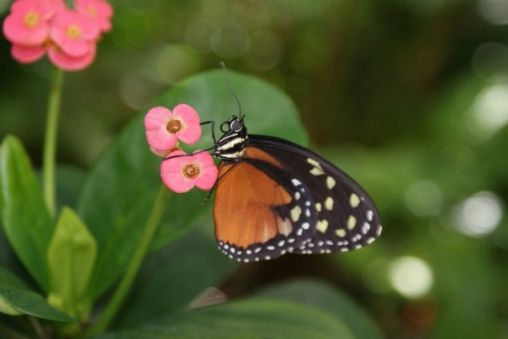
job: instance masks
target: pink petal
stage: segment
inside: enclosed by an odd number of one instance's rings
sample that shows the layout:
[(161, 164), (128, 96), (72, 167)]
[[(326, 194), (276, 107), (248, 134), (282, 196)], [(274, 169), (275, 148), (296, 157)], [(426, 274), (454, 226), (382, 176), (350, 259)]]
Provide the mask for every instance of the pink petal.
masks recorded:
[(36, 26), (32, 27), (27, 27), (24, 22), (25, 13), (12, 13), (3, 21), (3, 32), (6, 38), (13, 43), (28, 46), (36, 46), (41, 45), (45, 42), (49, 35), (49, 28), (47, 23), (41, 18)]
[(159, 150), (150, 146), (149, 145), (150, 150), (156, 155), (160, 157), (167, 157), (169, 154), (173, 149), (169, 150)]
[(193, 155), (193, 161), (200, 165), (200, 176), (196, 180), (196, 186), (203, 190), (210, 190), (214, 185), (217, 179), (218, 175), (218, 169), (214, 162), (213, 157), (209, 153), (205, 152), (200, 152)]
[(169, 151), (175, 148), (178, 140), (176, 136), (167, 131), (167, 124), (172, 115), (171, 111), (164, 107), (158, 106), (149, 110), (145, 116), (144, 122), (147, 141), (151, 148), (156, 150), (159, 152)]
[(17, 0), (12, 4), (11, 9), (11, 13), (26, 13), (29, 11), (36, 11), (41, 15), (42, 19), (47, 20), (51, 18), (57, 9), (64, 7), (63, 0)]
[(78, 71), (83, 69), (90, 65), (93, 61), (95, 57), (96, 53), (96, 47), (93, 43), (90, 52), (80, 57), (73, 57), (66, 54), (54, 47), (48, 50), (48, 56), (52, 63), (58, 67), (64, 70), (69, 71)]
[(113, 9), (111, 5), (106, 1), (100, 0), (75, 0), (75, 6), (76, 10), (86, 16), (98, 26), (102, 32), (108, 32), (111, 28), (111, 24), (110, 19), (113, 14)]
[[(190, 179), (185, 177), (182, 172), (182, 167), (189, 163), (190, 157), (186, 156), (173, 158), (169, 159), (166, 159), (161, 162), (160, 170), (161, 178), (164, 183), (168, 188), (177, 193), (183, 193), (187, 192), (193, 188), (195, 184), (195, 180)], [(169, 157), (177, 155), (184, 155), (185, 152), (178, 150), (169, 154)]]
[(206, 169), (210, 167), (216, 167), (215, 163), (212, 156), (207, 152), (205, 151), (196, 151), (194, 155), (192, 155), (193, 159), (194, 160), (198, 162), (202, 168)]
[(180, 117), (184, 123), (184, 127), (180, 131), (176, 133), (178, 139), (187, 144), (193, 144), (198, 141), (201, 136), (202, 131), (200, 123), (200, 119), (198, 114), (194, 108), (186, 104), (179, 104), (173, 109), (173, 113), (174, 117)]
[(41, 58), (46, 52), (46, 47), (28, 47), (17, 45), (13, 45), (11, 49), (11, 54), (14, 59), (19, 62), (25, 64), (34, 62)]

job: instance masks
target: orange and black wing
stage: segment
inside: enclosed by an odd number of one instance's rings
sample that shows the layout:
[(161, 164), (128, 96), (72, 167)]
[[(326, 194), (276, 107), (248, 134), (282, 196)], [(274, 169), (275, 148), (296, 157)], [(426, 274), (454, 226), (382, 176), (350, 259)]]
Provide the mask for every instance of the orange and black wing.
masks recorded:
[(216, 190), (214, 212), (216, 235), (220, 249), (231, 258), (245, 262), (273, 259), (302, 246), (313, 237), (315, 229), (312, 225), (316, 224), (317, 216), (316, 210), (312, 209), (313, 203), (308, 190), (304, 184), (288, 176), (287, 171), (276, 159), (269, 154), (254, 147), (247, 147), (241, 161), (221, 164), (219, 177), (221, 177)]
[(245, 262), (272, 259), (288, 252), (304, 254), (342, 252), (360, 248), (374, 241), (382, 233), (377, 210), (373, 202), (363, 188), (341, 170), (314, 152), (285, 140), (267, 136), (249, 135), (249, 142), (242, 157), (233, 162), (222, 163), (220, 167), (221, 179), (217, 186), (214, 212), (215, 216), (216, 234), (220, 249), (231, 258)]
[(363, 188), (344, 172), (322, 157), (308, 149), (279, 138), (265, 136), (249, 135), (249, 145), (257, 148), (274, 158), (286, 169), (287, 175), (300, 181), (309, 189), (309, 200), (313, 201), (313, 211), (317, 214), (315, 222), (312, 226), (314, 234), (311, 240), (294, 249), (294, 253), (304, 254), (342, 252), (357, 249), (371, 243), (380, 236), (382, 229), (377, 209), (374, 203)]

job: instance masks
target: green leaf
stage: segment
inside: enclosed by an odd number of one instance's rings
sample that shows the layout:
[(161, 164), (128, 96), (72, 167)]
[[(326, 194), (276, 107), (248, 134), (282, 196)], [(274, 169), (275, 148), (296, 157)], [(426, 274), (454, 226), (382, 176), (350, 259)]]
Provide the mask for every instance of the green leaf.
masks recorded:
[(0, 287), (9, 287), (19, 289), (27, 290), (28, 288), (26, 284), (12, 273), (6, 269), (2, 267), (0, 267)]
[(97, 254), (97, 246), (93, 237), (72, 209), (64, 207), (60, 217), (54, 234), (48, 249), (48, 263), (50, 275), (50, 292), (48, 300), (51, 305), (63, 310), (72, 315), (84, 320), (88, 317), (91, 305), (91, 301), (87, 293), (88, 286), (96, 258)]
[(207, 288), (219, 285), (229, 271), (236, 267), (236, 263), (230, 260), (218, 251), (211, 232), (204, 232), (211, 229), (211, 225), (207, 223), (195, 228), (180, 239), (176, 240), (172, 245), (154, 253), (147, 258), (125, 306), (116, 324), (116, 328), (131, 328), (139, 324), (145, 323), (162, 314), (167, 315), (179, 312), (189, 307), (192, 300)]
[(4, 287), (0, 287), (0, 297), (12, 306), (16, 310), (21, 313), (44, 319), (63, 322), (69, 322), (74, 320), (72, 317), (50, 306), (41, 295), (31, 291), (26, 291)]
[(183, 338), (205, 338), (209, 339), (218, 338), (247, 338), (251, 339), (262, 338), (331, 338), (350, 339), (354, 338), (352, 334), (342, 322), (326, 312), (300, 304), (276, 300), (257, 299), (220, 305), (185, 313), (174, 317), (167, 317), (153, 321), (152, 325), (145, 325), (142, 330), (136, 330), (106, 334), (98, 338), (102, 339)]
[(47, 290), (49, 285), (46, 255), (48, 246), (54, 229), (54, 225), (50, 217), (44, 202), (28, 157), (20, 142), (14, 137), (10, 136), (5, 138), (0, 155), (0, 182), (2, 201), (2, 218), (5, 232), (11, 245), (27, 269), (43, 289)]
[[(136, 245), (161, 183), (159, 174), (160, 158), (151, 154), (146, 142), (143, 126), (143, 117), (145, 112), (141, 112), (97, 162), (86, 182), (78, 203), (78, 213), (83, 219), (98, 243), (99, 251), (96, 267), (92, 278), (91, 289), (92, 296), (96, 297), (106, 290), (119, 278), (131, 256)], [(227, 76), (242, 104), (242, 111), (247, 115), (246, 122), (251, 133), (272, 134), (301, 143), (307, 142), (306, 133), (301, 125), (295, 108), (288, 97), (275, 87), (259, 80), (228, 71)], [(194, 106), (201, 115), (202, 120), (214, 120), (221, 122), (238, 110), (223, 71), (213, 71), (193, 77), (175, 86), (158, 100), (158, 104), (173, 108), (176, 104), (184, 102)], [(200, 204), (207, 194), (194, 189), (190, 194), (181, 195), (173, 194), (154, 241), (153, 248), (160, 248), (184, 232), (199, 215), (207, 210)], [(205, 130), (201, 143), (191, 149), (208, 146), (212, 143), (209, 130)]]
[(41, 295), (29, 290), (26, 285), (10, 272), (0, 267), (0, 312), (13, 315), (25, 314), (40, 318), (56, 321), (67, 322), (75, 320), (63, 312), (62, 312), (50, 306)]
[(294, 301), (318, 308), (329, 313), (342, 321), (349, 329), (355, 338), (364, 338), (375, 339), (384, 337), (377, 326), (349, 297), (327, 285), (317, 281), (309, 280), (301, 280), (272, 287), (265, 290), (260, 293), (261, 296)]
[[(9, 287), (26, 290), (27, 288), (25, 284), (9, 271), (1, 267), (0, 268), (0, 287)], [(5, 314), (12, 315), (18, 315), (23, 314), (18, 311), (12, 306), (0, 295), (0, 312)]]

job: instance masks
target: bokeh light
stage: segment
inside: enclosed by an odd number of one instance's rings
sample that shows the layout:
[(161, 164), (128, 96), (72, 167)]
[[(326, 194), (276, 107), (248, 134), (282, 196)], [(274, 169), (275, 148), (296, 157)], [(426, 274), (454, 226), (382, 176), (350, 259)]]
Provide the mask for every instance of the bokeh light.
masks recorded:
[(496, 25), (508, 25), (508, 1), (504, 0), (479, 0), (479, 9), (482, 16), (490, 23)]
[(491, 135), (508, 123), (508, 84), (504, 83), (498, 83), (488, 87), (477, 96), (473, 105), (472, 114), (474, 126), (473, 125), (474, 131), (478, 134)]
[(482, 79), (488, 81), (505, 78), (508, 70), (508, 47), (503, 43), (495, 41), (483, 43), (477, 47), (473, 54), (472, 61), (472, 67), (475, 74)]
[(212, 50), (220, 57), (226, 59), (230, 59), (238, 57), (244, 54), (249, 49), (250, 39), (248, 31), (243, 26), (237, 22), (232, 20), (223, 20), (214, 30), (210, 42)]
[[(168, 44), (160, 49), (156, 57), (156, 67), (153, 74), (153, 77), (160, 82), (168, 84), (173, 84), (198, 71), (201, 64), (196, 52), (193, 48), (182, 44)], [(173, 66), (175, 65), (180, 65), (177, 67)]]
[(454, 224), (457, 230), (467, 235), (477, 237), (486, 235), (494, 231), (501, 221), (503, 216), (503, 210), (501, 201), (499, 197), (493, 193), (484, 191), (486, 192), (477, 192), (465, 200), (456, 207), (453, 214), (453, 218)]
[(213, 31), (214, 27), (212, 20), (201, 19), (197, 19), (188, 24), (185, 33), (185, 37), (186, 43), (200, 52), (205, 53), (210, 52), (210, 45), (211, 35)]
[(267, 70), (275, 67), (281, 58), (282, 50), (282, 41), (274, 32), (267, 30), (261, 30), (256, 32), (252, 35), (250, 48), (246, 58), (249, 63), (254, 69), (261, 70)]
[(432, 286), (434, 278), (433, 273), (429, 265), (423, 260), (417, 257), (411, 256), (398, 257), (390, 266), (389, 273), (389, 279), (394, 289), (403, 296), (409, 298), (418, 298), (423, 296), (428, 293), (428, 292)]

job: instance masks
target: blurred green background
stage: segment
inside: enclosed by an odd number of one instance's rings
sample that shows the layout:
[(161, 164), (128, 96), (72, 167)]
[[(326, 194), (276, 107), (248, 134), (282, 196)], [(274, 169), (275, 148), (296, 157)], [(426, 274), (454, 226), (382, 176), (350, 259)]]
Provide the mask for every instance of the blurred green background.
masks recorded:
[[(66, 75), (58, 154), (60, 162), (87, 170), (116, 135), (138, 111), (144, 111), (163, 90), (191, 75), (217, 67), (222, 59), (230, 69), (263, 78), (284, 90), (295, 101), (314, 148), (352, 175), (371, 193), (381, 212), (385, 233), (374, 245), (353, 253), (330, 256), (290, 256), (271, 262), (242, 266), (220, 288), (229, 296), (243, 296), (272, 282), (298, 277), (319, 277), (351, 296), (375, 319), (389, 338), (508, 338), (508, 234), (505, 211), (508, 189), (508, 1), (504, 0), (424, 0), (366, 1), (342, 0), (227, 0), (116, 0), (112, 32), (103, 37), (96, 62), (85, 72)], [(36, 164), (40, 164), (50, 67), (46, 61), (26, 67), (10, 59), (8, 42), (0, 39), (0, 137), (12, 132), (22, 139)], [(9, 2), (0, 1), (0, 8), (4, 16)], [(246, 112), (247, 120), (256, 119), (256, 112)], [(223, 112), (225, 119), (233, 112)]]

